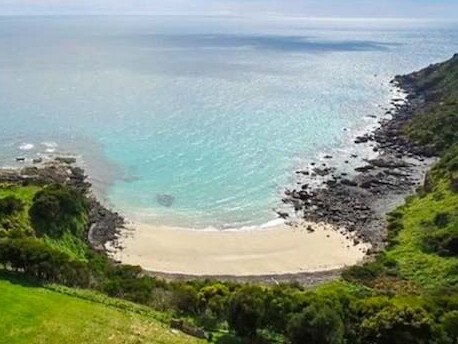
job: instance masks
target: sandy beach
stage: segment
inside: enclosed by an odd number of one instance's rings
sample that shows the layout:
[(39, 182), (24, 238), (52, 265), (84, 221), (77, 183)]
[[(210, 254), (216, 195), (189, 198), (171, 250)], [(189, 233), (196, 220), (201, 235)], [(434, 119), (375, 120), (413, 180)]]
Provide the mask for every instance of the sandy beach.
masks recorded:
[[(357, 263), (363, 259), (368, 245), (360, 244), (355, 246), (353, 240), (323, 224), (303, 223), (295, 227), (280, 225), (268, 228), (255, 230), (228, 231), (208, 230), (201, 231), (145, 224), (134, 224), (124, 231), (119, 242), (123, 249), (113, 252), (113, 257), (123, 263), (142, 266), (145, 270), (164, 273), (203, 276), (211, 275), (253, 276), (290, 274), (332, 270)], [(315, 232), (310, 232), (305, 229), (311, 224)]]

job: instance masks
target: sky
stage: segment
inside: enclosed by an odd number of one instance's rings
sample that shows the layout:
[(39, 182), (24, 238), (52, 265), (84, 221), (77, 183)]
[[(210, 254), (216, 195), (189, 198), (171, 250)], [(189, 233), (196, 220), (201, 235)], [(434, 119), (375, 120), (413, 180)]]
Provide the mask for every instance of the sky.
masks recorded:
[(329, 17), (395, 18), (407, 18), (458, 19), (458, 0), (0, 0), (0, 14), (11, 15), (88, 14), (165, 14), (176, 15), (181, 14), (208, 15), (226, 15), (249, 16), (259, 15), (280, 16)]

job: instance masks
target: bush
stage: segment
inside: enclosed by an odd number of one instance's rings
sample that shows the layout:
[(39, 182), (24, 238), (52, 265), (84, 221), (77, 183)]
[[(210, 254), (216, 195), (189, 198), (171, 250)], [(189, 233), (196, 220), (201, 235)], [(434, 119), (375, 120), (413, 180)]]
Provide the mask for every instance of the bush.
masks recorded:
[(228, 304), (230, 292), (228, 287), (221, 283), (215, 283), (201, 288), (198, 295), (199, 299), (199, 308), (210, 311), (212, 315), (218, 319), (223, 319), (226, 315)]
[(185, 313), (192, 314), (197, 314), (199, 307), (199, 297), (197, 292), (192, 286), (188, 285), (184, 285), (177, 287), (174, 294), (173, 302), (177, 310)]
[(43, 281), (59, 283), (70, 286), (76, 286), (87, 287), (90, 283), (90, 273), (86, 264), (82, 262), (73, 260), (65, 254), (48, 246), (39, 240), (31, 238), (25, 239), (0, 239), (0, 263), (5, 267), (9, 266), (16, 271), (20, 271), (31, 277), (37, 278)]
[(231, 299), (229, 309), (228, 321), (230, 328), (234, 330), (238, 336), (252, 338), (256, 336), (258, 328), (261, 327), (265, 311), (264, 302), (264, 292), (262, 288), (257, 286), (246, 286), (235, 292), (235, 293)]
[(345, 269), (342, 273), (342, 278), (347, 281), (352, 282), (359, 282), (369, 284), (375, 280), (378, 277), (383, 274), (385, 270), (382, 264), (376, 261), (377, 262), (372, 262), (361, 265), (356, 265)]
[(292, 317), (288, 325), (288, 337), (292, 344), (301, 344), (305, 343), (310, 344), (338, 344), (343, 343), (344, 333), (344, 326), (342, 320), (336, 311), (327, 306), (322, 306), (315, 304), (306, 308), (300, 313)]
[(444, 314), (441, 319), (441, 324), (443, 329), (450, 341), (450, 343), (454, 343), (454, 341), (458, 340), (458, 311), (456, 310)]
[(67, 187), (56, 185), (52, 185), (38, 192), (34, 197), (32, 206), (29, 212), (32, 226), (38, 235), (42, 236), (47, 235), (53, 238), (59, 238), (67, 230), (79, 238), (84, 238), (84, 230), (87, 213), (87, 207), (84, 197), (79, 193)]
[(431, 342), (435, 337), (435, 333), (434, 323), (431, 316), (422, 308), (418, 307), (415, 308), (406, 306), (401, 307), (391, 305), (386, 307), (379, 312), (363, 321), (361, 326), (363, 343), (384, 344), (426, 344)]
[(22, 211), (23, 211), (24, 207), (25, 206), (23, 201), (13, 196), (8, 196), (0, 199), (0, 216), (5, 216), (5, 217), (13, 215)]

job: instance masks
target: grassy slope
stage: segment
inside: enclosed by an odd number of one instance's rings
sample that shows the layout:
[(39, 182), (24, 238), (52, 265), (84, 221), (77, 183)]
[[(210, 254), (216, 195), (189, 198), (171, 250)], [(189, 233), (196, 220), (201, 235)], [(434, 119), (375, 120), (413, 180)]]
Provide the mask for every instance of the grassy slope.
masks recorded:
[[(31, 227), (29, 216), (29, 210), (32, 205), (34, 197), (38, 191), (42, 190), (41, 186), (34, 185), (24, 186), (1, 184), (0, 182), (0, 199), (9, 196), (13, 196), (23, 201), (25, 205), (24, 209), (20, 214), (15, 215), (13, 219), (7, 219), (16, 223), (18, 228), (27, 229), (31, 229)], [(81, 260), (86, 260), (86, 253), (87, 247), (83, 240), (80, 239), (69, 233), (65, 233), (61, 238), (56, 239), (45, 237), (43, 239), (48, 245), (63, 252), (76, 259)], [(0, 219), (0, 229), (2, 222), (6, 219)], [(82, 222), (79, 218), (74, 220)]]
[[(413, 140), (421, 144), (432, 147), (442, 158), (430, 173), (427, 184), (416, 196), (410, 198), (405, 205), (396, 211), (392, 223), (398, 232), (395, 238), (395, 245), (387, 250), (387, 256), (398, 263), (399, 269), (402, 277), (412, 280), (427, 288), (435, 288), (441, 286), (458, 286), (458, 257), (451, 255), (442, 255), (436, 250), (429, 248), (427, 243), (441, 237), (458, 238), (458, 193), (456, 189), (456, 182), (458, 178), (458, 55), (455, 55), (452, 59), (406, 76), (417, 89), (423, 90), (427, 102), (421, 112), (406, 128), (407, 135)], [(447, 225), (438, 225), (435, 220), (440, 214), (447, 214)]]
[[(180, 334), (172, 333), (169, 328), (151, 317), (140, 312), (133, 311), (135, 306), (131, 305), (132, 310), (126, 310), (111, 305), (103, 304), (67, 295), (43, 288), (18, 283), (10, 279), (0, 280), (0, 342), (12, 344), (29, 344), (40, 343), (53, 344), (114, 343), (165, 343), (183, 344), (201, 343), (202, 341)], [(113, 300), (113, 305), (119, 301)]]
[(440, 213), (455, 214), (450, 220), (447, 226), (441, 230), (446, 231), (454, 228), (458, 228), (458, 218), (456, 215), (458, 204), (458, 194), (451, 191), (446, 183), (442, 182), (434, 192), (429, 193), (423, 197), (416, 196), (410, 199), (405, 206), (398, 210), (401, 215), (400, 221), (402, 228), (396, 238), (397, 244), (392, 248), (387, 251), (387, 256), (397, 262), (402, 276), (419, 284), (429, 288), (458, 285), (458, 276), (457, 272), (458, 264), (458, 257), (449, 257), (441, 256), (425, 248), (424, 239), (433, 234), (437, 230), (434, 225), (434, 218)]
[(0, 183), (0, 199), (10, 196), (14, 196), (20, 199), (24, 202), (25, 206), (24, 211), (19, 214), (15, 220), (24, 228), (30, 228), (30, 224), (28, 216), (28, 212), (35, 194), (42, 188), (38, 186), (17, 186), (5, 184)]

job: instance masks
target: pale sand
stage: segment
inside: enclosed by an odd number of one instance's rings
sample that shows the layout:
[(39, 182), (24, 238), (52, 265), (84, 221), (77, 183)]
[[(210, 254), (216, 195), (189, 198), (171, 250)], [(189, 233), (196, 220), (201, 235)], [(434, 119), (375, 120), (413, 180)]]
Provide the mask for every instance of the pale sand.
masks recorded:
[(114, 258), (126, 264), (139, 265), (146, 270), (165, 273), (201, 276), (205, 275), (218, 276), (226, 275), (241, 276), (252, 276), (290, 274), (331, 270), (355, 264), (362, 260), (368, 247), (365, 243), (354, 246), (353, 240), (323, 224), (311, 224), (316, 231), (310, 234), (305, 229), (309, 224), (305, 223), (295, 228), (283, 225), (265, 229), (238, 231), (201, 231), (143, 224), (138, 224), (124, 232), (119, 242), (123, 248), (113, 253)]

